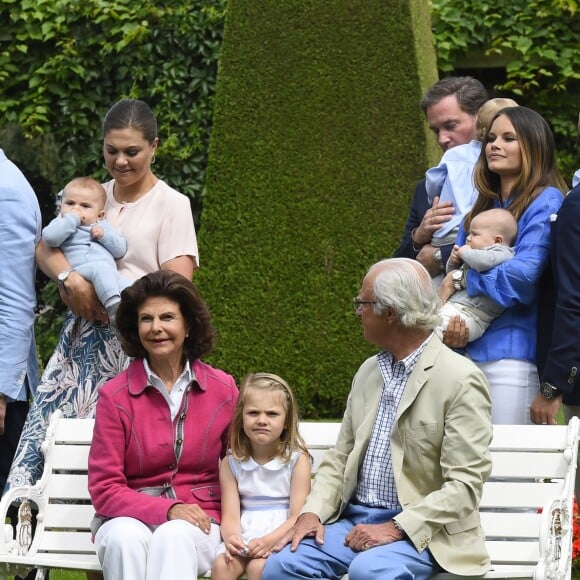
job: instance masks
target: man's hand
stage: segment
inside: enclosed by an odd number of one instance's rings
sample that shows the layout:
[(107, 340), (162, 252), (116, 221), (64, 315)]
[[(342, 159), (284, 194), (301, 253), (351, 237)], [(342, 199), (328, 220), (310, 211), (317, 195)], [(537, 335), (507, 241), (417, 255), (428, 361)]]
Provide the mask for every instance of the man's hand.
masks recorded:
[(455, 212), (455, 210), (451, 202), (445, 202), (439, 203), (439, 197), (435, 197), (432, 206), (426, 212), (420, 224), (412, 233), (412, 241), (415, 246), (421, 246), (429, 244), (434, 233), (443, 227), (443, 225), (451, 219)]
[(451, 348), (462, 348), (466, 346), (468, 342), (469, 334), (465, 321), (458, 316), (451, 318), (446, 329), (445, 330), (443, 336), (443, 343)]
[(394, 524), (392, 520), (388, 522), (380, 524), (359, 524), (352, 528), (346, 536), (344, 544), (357, 552), (364, 551), (373, 547), (387, 544), (404, 539), (404, 535)]
[(67, 278), (64, 284), (64, 289), (61, 285), (59, 289), (61, 297), (74, 314), (92, 322), (97, 321), (107, 322), (108, 318), (104, 309), (97, 298), (93, 285), (84, 278), (77, 272), (73, 270)]
[(539, 393), (537, 393), (530, 407), (530, 417), (533, 423), (538, 424), (543, 424), (556, 425), (557, 423), (556, 416), (562, 403), (562, 395), (556, 396), (551, 399), (546, 399)]
[(432, 278), (441, 274), (442, 273), (440, 261), (434, 259), (434, 254), (437, 248), (430, 244), (426, 244), (421, 248), (416, 257), (417, 261), (426, 268)]
[(7, 408), (7, 400), (5, 395), (1, 394), (0, 395), (0, 436), (4, 434), (5, 426), (5, 420)]
[(307, 536), (314, 536), (317, 544), (324, 544), (324, 528), (316, 514), (312, 513), (305, 513), (299, 516), (295, 524), (276, 545), (272, 550), (276, 552), (281, 550), (286, 544), (291, 543), (291, 551), (295, 551), (303, 538)]

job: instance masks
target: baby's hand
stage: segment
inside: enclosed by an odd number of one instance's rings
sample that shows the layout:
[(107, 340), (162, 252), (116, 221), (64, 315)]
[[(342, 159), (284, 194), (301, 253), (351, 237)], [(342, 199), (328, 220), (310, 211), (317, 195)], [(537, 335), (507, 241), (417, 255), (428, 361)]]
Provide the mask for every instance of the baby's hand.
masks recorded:
[(91, 237), (94, 239), (99, 240), (103, 238), (104, 234), (104, 229), (103, 227), (98, 225), (94, 225), (91, 229)]
[(449, 259), (450, 264), (454, 266), (458, 266), (461, 264), (461, 260), (460, 253), (461, 249), (458, 245), (454, 245)]

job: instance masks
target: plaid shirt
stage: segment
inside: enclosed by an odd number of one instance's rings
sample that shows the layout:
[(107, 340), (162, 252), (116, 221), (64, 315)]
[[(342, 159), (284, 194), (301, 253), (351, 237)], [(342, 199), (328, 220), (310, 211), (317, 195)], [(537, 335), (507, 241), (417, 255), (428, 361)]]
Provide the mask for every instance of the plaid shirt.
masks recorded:
[(402, 360), (395, 362), (391, 354), (384, 351), (380, 352), (377, 357), (378, 365), (384, 380), (379, 404), (373, 430), (361, 469), (354, 497), (357, 503), (370, 506), (396, 510), (401, 509), (396, 488), (392, 466), (390, 438), (398, 406), (406, 386), (408, 378), (414, 368), (430, 337), (414, 351)]

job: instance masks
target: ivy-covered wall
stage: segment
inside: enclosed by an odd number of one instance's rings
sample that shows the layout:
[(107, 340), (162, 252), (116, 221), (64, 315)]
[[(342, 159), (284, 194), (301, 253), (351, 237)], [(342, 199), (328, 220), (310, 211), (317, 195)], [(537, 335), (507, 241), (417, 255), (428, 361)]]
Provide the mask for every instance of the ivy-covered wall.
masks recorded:
[(195, 279), (210, 306), (221, 338), (211, 361), (240, 378), (250, 371), (274, 371), (287, 379), (296, 391), (304, 417), (339, 417), (342, 413), (351, 380), (361, 361), (376, 349), (365, 343), (351, 304), (368, 266), (392, 253), (401, 232), (414, 185), (428, 164), (426, 127), (417, 103), (423, 90), (437, 79), (427, 1), (341, 0), (277, 0), (232, 0), (229, 4), (221, 56), (200, 241), (201, 268)]
[(35, 179), (41, 203), (49, 196), (52, 210), (52, 197), (68, 181), (77, 175), (92, 175), (98, 179), (107, 179), (102, 160), (101, 121), (108, 108), (121, 97), (143, 98), (151, 105), (159, 120), (160, 147), (157, 156), (156, 173), (177, 189), (191, 197), (195, 215), (199, 217), (211, 123), (212, 103), (227, 0), (148, 0), (82, 1), (60, 0), (0, 0), (0, 144)]
[(555, 134), (560, 168), (569, 184), (573, 173), (580, 164), (576, 142), (576, 128), (580, 104), (580, 3), (576, 0), (511, 0), (507, 2), (500, 0), (431, 0), (432, 21), (439, 68), (444, 74), (452, 74), (459, 69), (459, 74), (469, 73), (488, 82), (490, 91), (503, 96), (511, 96), (521, 104), (531, 107), (543, 115), (550, 124)]
[[(29, 0), (0, 0), (0, 146), (22, 169), (31, 182), (39, 198), (45, 223), (54, 216), (54, 197), (67, 181), (78, 175), (91, 175), (100, 180), (109, 179), (102, 160), (101, 120), (107, 109), (121, 97), (142, 98), (150, 104), (158, 117), (160, 141), (155, 173), (180, 191), (190, 196), (198, 224), (203, 191), (218, 59), (227, 0), (117, 0), (113, 1)], [(39, 274), (38, 281), (41, 314), (37, 318), (36, 333), (41, 361), (46, 361), (53, 350), (60, 327), (64, 308), (55, 287)]]

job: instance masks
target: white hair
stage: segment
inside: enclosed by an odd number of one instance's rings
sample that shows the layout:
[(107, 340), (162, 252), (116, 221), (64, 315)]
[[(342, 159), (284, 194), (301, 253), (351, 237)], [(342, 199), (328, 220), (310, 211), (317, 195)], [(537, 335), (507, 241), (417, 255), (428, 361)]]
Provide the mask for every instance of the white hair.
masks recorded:
[(439, 324), (439, 311), (440, 303), (438, 295), (433, 287), (430, 276), (426, 269), (417, 261), (406, 258), (393, 258), (383, 260), (374, 265), (369, 269), (369, 273), (378, 268), (382, 269), (375, 277), (373, 286), (374, 296), (377, 303), (374, 307), (375, 313), (379, 314), (390, 308), (394, 310), (400, 322), (403, 327), (432, 330)]

